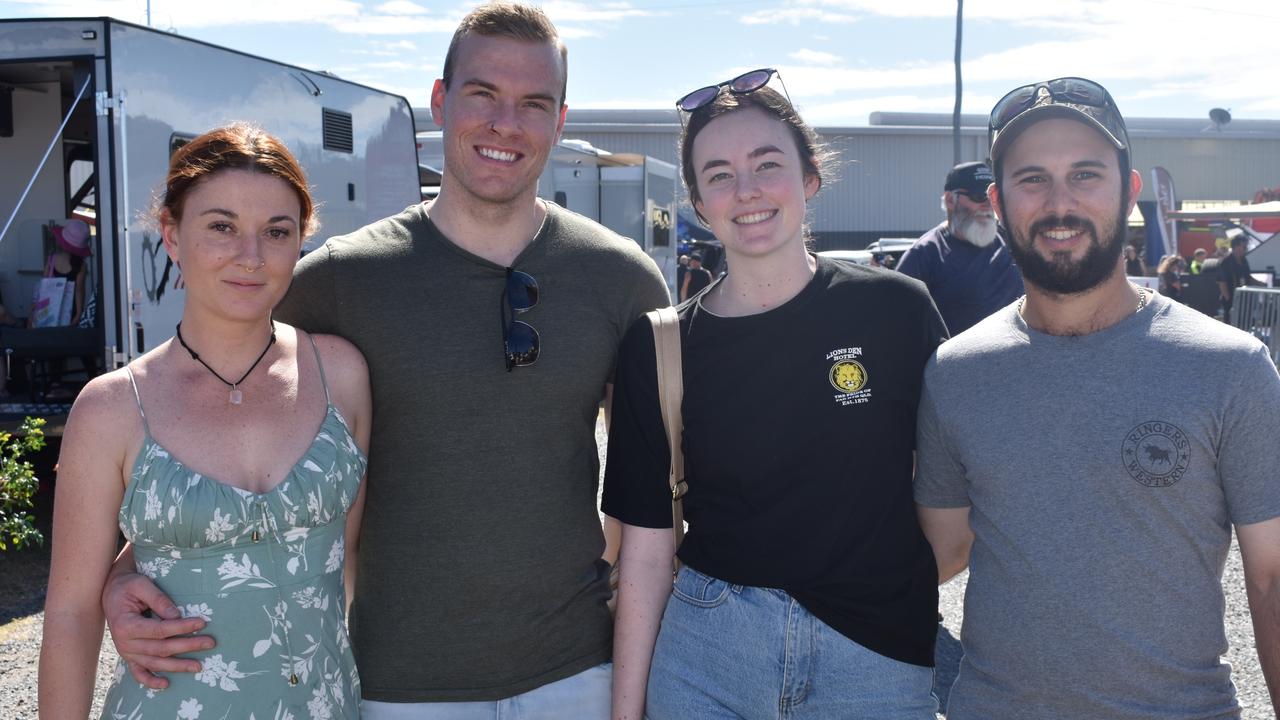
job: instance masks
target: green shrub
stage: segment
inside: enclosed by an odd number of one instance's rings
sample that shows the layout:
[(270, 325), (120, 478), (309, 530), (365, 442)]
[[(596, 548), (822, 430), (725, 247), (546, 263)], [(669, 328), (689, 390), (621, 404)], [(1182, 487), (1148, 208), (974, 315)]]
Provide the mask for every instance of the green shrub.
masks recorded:
[(24, 455), (42, 450), (46, 443), (42, 428), (46, 421), (42, 418), (26, 417), (17, 435), (5, 432), (0, 434), (0, 551), (8, 549), (11, 544), (15, 550), (35, 544), (43, 545), (44, 536), (36, 527), (27, 510), (34, 507), (34, 498), (39, 485), (31, 463), (21, 459)]

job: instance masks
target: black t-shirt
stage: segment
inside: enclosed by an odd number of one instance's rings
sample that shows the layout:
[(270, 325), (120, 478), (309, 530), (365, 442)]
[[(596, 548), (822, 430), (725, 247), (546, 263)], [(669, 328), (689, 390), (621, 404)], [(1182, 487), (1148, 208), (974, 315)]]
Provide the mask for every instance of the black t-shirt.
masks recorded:
[(689, 289), (686, 297), (691, 298), (710, 284), (713, 278), (710, 272), (706, 269), (701, 267), (697, 268), (690, 267), (687, 271), (687, 276), (689, 279)]
[[(784, 589), (823, 622), (869, 649), (903, 662), (932, 667), (937, 608), (936, 563), (917, 521), (911, 487), (916, 416), (923, 367), (946, 331), (923, 284), (898, 273), (819, 258), (816, 276), (797, 297), (771, 311), (747, 317), (718, 317), (692, 301), (680, 306), (684, 387), (684, 447), (689, 490), (684, 502), (689, 531), (679, 551), (680, 559), (698, 570), (731, 583)], [(669, 455), (658, 404), (652, 330), (644, 318), (631, 328), (619, 351), (603, 503), (604, 512), (633, 526), (670, 528)]]

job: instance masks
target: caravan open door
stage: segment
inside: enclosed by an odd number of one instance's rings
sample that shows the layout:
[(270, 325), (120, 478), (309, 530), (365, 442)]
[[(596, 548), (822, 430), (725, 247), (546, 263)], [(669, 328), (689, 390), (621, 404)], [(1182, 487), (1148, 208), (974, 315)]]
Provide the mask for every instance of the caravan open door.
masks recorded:
[[(104, 237), (112, 209), (101, 201), (110, 195), (98, 183), (109, 156), (101, 144), (94, 97), (106, 63), (90, 54), (49, 57), (22, 57), (20, 47), (0, 56), (0, 165), (6, 169), (0, 178), (0, 293), (7, 311), (18, 318), (30, 317), (37, 290), (51, 265), (49, 258), (55, 247), (52, 230), (72, 219), (83, 221), (90, 229), (90, 255), (84, 259), (83, 301), (74, 304), (81, 317), (68, 316), (49, 327), (29, 328), (13, 323), (0, 330), (0, 342), (11, 365), (5, 369), (9, 381), (19, 382), (30, 372), (32, 395), (52, 401), (54, 397), (43, 397), (50, 384), (66, 379), (73, 384), (112, 366), (106, 335), (113, 322), (108, 302), (114, 255)], [(27, 26), (28, 36), (40, 34), (38, 26)], [(76, 269), (68, 279), (80, 277)]]

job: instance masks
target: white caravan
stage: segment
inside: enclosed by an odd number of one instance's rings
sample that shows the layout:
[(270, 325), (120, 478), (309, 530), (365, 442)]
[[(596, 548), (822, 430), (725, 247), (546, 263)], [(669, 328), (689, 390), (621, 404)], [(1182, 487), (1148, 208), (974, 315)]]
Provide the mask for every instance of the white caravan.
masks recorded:
[(88, 288), (98, 307), (91, 326), (0, 330), (0, 346), (15, 356), (33, 358), (85, 357), (100, 369), (118, 366), (170, 337), (180, 317), (184, 279), (165, 253), (156, 230), (142, 221), (163, 183), (171, 154), (197, 134), (234, 121), (252, 122), (281, 138), (303, 165), (316, 197), (321, 228), (307, 250), (331, 235), (345, 233), (419, 202), (413, 114), (405, 98), (316, 72), (108, 18), (0, 20), (0, 252), (0, 295), (11, 314), (25, 317), (51, 249), (51, 224), (78, 217), (93, 227)]

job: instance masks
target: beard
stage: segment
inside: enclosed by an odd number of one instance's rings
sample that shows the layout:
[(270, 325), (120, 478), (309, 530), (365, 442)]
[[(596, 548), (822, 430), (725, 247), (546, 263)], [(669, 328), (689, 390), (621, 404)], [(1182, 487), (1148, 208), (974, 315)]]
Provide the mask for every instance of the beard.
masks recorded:
[[(1106, 234), (1101, 243), (1097, 227), (1089, 220), (1073, 215), (1044, 217), (1030, 226), (1025, 237), (1012, 230), (1012, 240), (1007, 245), (1026, 282), (1050, 293), (1062, 295), (1082, 293), (1101, 284), (1117, 271), (1125, 240), (1124, 216), (1120, 212), (1111, 226), (1104, 228)], [(1032, 247), (1034, 239), (1042, 230), (1061, 228), (1086, 231), (1092, 239), (1083, 258), (1073, 262), (1069, 252), (1056, 252), (1046, 257)], [(1002, 206), (1002, 216), (1009, 217)]]
[(977, 247), (982, 248), (989, 246), (994, 242), (997, 232), (997, 224), (993, 215), (989, 214), (980, 215), (957, 207), (953, 223), (954, 233), (957, 237)]

